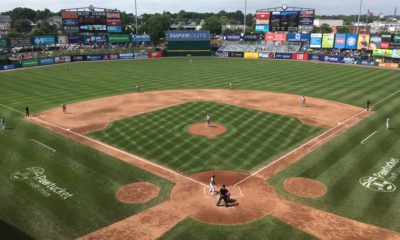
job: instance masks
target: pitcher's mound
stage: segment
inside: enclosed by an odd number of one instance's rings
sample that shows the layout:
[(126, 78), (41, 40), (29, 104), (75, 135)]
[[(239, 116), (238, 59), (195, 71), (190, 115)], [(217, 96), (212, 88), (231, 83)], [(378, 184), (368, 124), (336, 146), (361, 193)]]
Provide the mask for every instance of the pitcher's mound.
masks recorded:
[(188, 129), (189, 133), (194, 135), (201, 136), (209, 137), (210, 138), (218, 136), (223, 134), (227, 132), (227, 128), (223, 126), (224, 125), (218, 123), (214, 123), (210, 126), (206, 126), (208, 125), (205, 123), (198, 123), (196, 124), (190, 125)]
[(126, 185), (122, 187), (117, 191), (116, 195), (119, 201), (127, 203), (143, 203), (148, 201), (158, 196), (160, 191), (159, 187), (151, 183), (145, 182), (137, 182), (139, 183), (134, 183)]
[(327, 191), (327, 189), (325, 185), (317, 181), (311, 179), (305, 178), (289, 178), (284, 181), (283, 185), (284, 187), (288, 192), (301, 197), (317, 198), (323, 196)]

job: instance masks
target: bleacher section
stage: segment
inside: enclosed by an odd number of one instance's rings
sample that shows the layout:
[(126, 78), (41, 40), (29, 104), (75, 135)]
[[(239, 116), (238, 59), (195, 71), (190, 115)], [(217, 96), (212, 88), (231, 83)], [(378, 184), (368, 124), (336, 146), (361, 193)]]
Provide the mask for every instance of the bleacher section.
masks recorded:
[(296, 42), (269, 42), (263, 41), (258, 43), (240, 42), (225, 42), (219, 49), (219, 51), (238, 52), (270, 52), (291, 53), (295, 53), (299, 52), (303, 50), (302, 43)]

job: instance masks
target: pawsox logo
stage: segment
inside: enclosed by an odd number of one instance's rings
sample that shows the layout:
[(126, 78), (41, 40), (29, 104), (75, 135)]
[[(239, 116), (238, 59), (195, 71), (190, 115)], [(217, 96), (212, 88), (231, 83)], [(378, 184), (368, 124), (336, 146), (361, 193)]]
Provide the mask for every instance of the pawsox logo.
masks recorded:
[(55, 183), (47, 179), (44, 169), (39, 167), (30, 167), (18, 171), (14, 173), (10, 176), (10, 179), (17, 182), (23, 182), (33, 189), (34, 189), (41, 193), (43, 196), (48, 197), (54, 194), (63, 199), (64, 200), (69, 198), (73, 196), (74, 194), (69, 193), (65, 188), (61, 188)]
[(400, 168), (399, 166), (396, 170), (396, 167), (400, 161), (399, 159), (392, 158), (388, 161), (386, 161), (385, 166), (383, 166), (379, 172), (375, 173), (374, 173), (370, 176), (366, 176), (359, 179), (360, 184), (365, 187), (372, 190), (379, 192), (394, 192), (396, 189), (394, 182), (400, 173)]

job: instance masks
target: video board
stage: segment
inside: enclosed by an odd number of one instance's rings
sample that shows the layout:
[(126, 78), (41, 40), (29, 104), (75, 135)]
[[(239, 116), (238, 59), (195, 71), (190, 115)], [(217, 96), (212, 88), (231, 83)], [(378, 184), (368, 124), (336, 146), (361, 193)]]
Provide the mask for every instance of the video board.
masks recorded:
[(300, 30), (303, 31), (311, 31), (313, 26), (314, 20), (315, 11), (311, 9), (310, 10), (292, 11), (288, 10), (282, 11), (274, 11), (260, 10), (256, 12), (256, 32), (275, 32), (279, 31), (286, 32), (296, 32)]
[(62, 10), (61, 13), (64, 32), (69, 33), (90, 32), (94, 33), (105, 32), (113, 32), (117, 33), (122, 32), (120, 16), (120, 12), (113, 10), (108, 10), (104, 9), (98, 10)]

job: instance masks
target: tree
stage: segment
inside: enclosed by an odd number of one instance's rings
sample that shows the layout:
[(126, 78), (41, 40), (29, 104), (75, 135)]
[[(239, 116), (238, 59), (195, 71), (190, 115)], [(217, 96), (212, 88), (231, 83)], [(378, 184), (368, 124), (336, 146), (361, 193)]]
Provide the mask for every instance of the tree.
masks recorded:
[(156, 14), (152, 16), (145, 22), (141, 28), (141, 31), (150, 34), (155, 40), (159, 40), (159, 39), (164, 37), (167, 30), (169, 29), (171, 20), (171, 16), (167, 13), (165, 14)]
[(36, 13), (34, 10), (27, 8), (16, 8), (12, 10), (10, 15), (11, 17), (11, 24), (13, 28), (17, 27), (14, 25), (16, 24), (18, 20), (27, 19), (34, 22), (36, 21)]
[(314, 26), (312, 30), (312, 33), (330, 33), (332, 32), (332, 28), (327, 24), (322, 24), (320, 27)]
[(47, 22), (42, 22), (44, 23), (39, 24), (34, 28), (30, 34), (34, 36), (35, 35), (53, 35), (57, 34), (57, 27), (55, 25), (51, 25)]
[(340, 26), (342, 27), (338, 27), (337, 30), (338, 33), (351, 33), (351, 30), (346, 26)]
[(15, 30), (19, 33), (29, 33), (32, 29), (31, 23), (28, 20), (24, 19), (20, 19), (16, 21), (14, 25)]
[(218, 17), (216, 16), (212, 16), (206, 19), (204, 24), (202, 28), (204, 30), (208, 30), (213, 34), (221, 34), (222, 29), (222, 25)]

